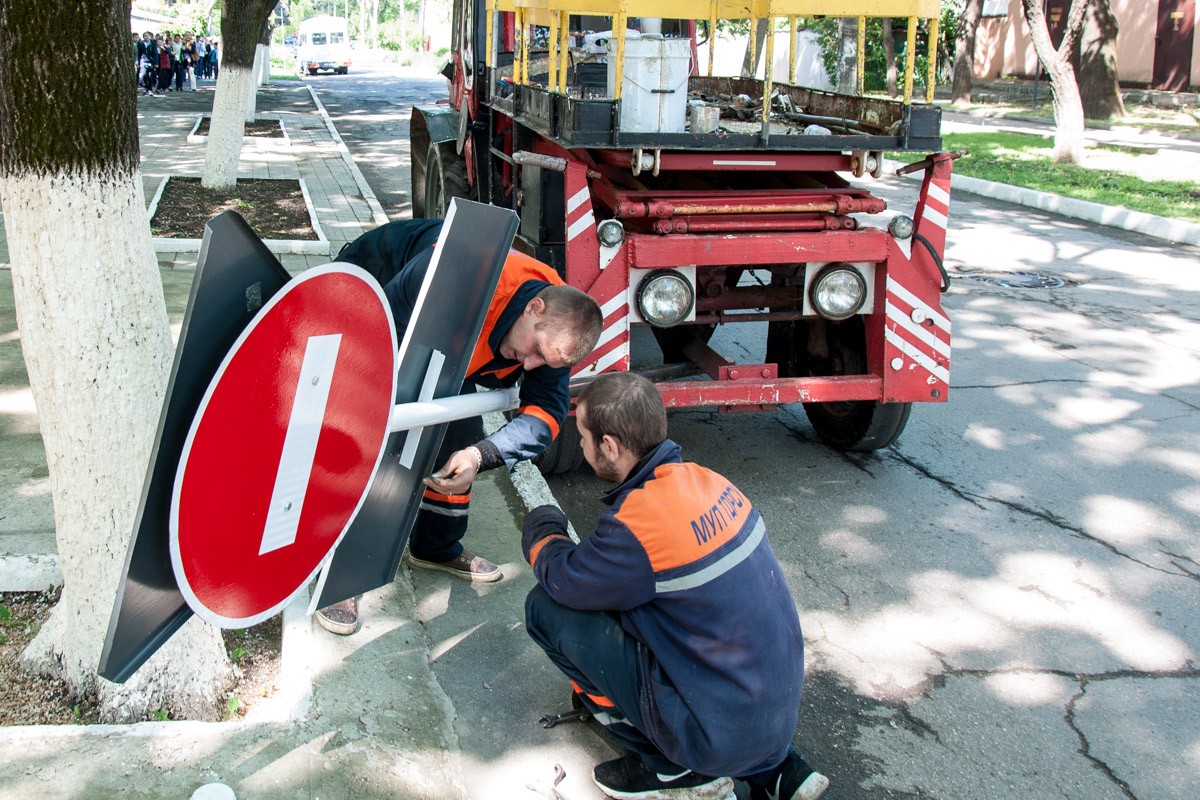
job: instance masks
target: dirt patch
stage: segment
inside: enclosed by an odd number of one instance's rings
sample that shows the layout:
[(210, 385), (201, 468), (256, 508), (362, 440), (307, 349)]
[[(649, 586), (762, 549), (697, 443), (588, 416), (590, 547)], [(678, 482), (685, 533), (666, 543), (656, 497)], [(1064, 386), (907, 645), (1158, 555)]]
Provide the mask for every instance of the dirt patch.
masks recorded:
[(317, 240), (299, 182), (294, 180), (247, 179), (238, 181), (232, 192), (205, 189), (198, 178), (171, 177), (168, 181), (160, 198), (150, 225), (153, 237), (202, 239), (205, 222), (225, 211), (232, 210), (241, 215), (261, 239)]
[[(280, 120), (263, 119), (245, 123), (244, 136), (267, 138), (285, 138)], [(211, 118), (205, 115), (194, 133), (198, 136), (208, 136)]]
[[(96, 724), (99, 720), (95, 698), (79, 700), (71, 698), (63, 681), (24, 673), (19, 662), (20, 654), (40, 629), (59, 597), (58, 589), (47, 592), (0, 593), (0, 726), (29, 725)], [(225, 719), (235, 719), (245, 716), (255, 703), (275, 694), (280, 662), (282, 627), (280, 615), (246, 630), (226, 630), (222, 632), (226, 650), (234, 664), (237, 683), (225, 696), (221, 713)], [(141, 721), (174, 719), (170, 709), (159, 709)]]

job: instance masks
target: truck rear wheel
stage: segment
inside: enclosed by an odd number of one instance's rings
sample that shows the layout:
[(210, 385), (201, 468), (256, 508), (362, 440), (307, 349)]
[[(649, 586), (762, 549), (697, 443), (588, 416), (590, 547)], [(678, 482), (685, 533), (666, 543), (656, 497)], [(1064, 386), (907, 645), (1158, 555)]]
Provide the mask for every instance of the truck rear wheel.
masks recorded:
[(534, 459), (535, 464), (543, 475), (554, 475), (572, 471), (580, 467), (584, 460), (580, 436), (574, 417), (568, 417), (562, 424), (559, 435), (544, 452)]
[[(867, 372), (865, 337), (862, 320), (856, 317), (843, 323), (826, 323), (827, 357), (812, 356), (808, 351), (809, 330), (807, 323), (772, 323), (768, 338), (767, 360), (778, 364), (782, 377), (805, 377), (863, 374)], [(839, 450), (864, 452), (877, 450), (893, 444), (905, 428), (911, 411), (911, 403), (884, 403), (877, 401), (840, 401), (804, 404), (805, 412), (817, 435), (826, 443)]]
[(471, 199), (471, 193), (467, 181), (465, 160), (435, 143), (429, 147), (426, 165), (424, 215), (430, 219), (444, 218), (451, 200), (457, 198)]

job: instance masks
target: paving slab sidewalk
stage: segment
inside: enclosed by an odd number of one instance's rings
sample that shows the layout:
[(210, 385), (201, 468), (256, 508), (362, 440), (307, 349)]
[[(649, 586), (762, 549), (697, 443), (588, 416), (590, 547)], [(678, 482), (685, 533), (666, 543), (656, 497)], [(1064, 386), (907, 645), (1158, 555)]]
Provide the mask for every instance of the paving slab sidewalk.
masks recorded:
[[(567, 695), (566, 683), (523, 633), (523, 599), (534, 580), (519, 556), (518, 523), (526, 507), (553, 500), (533, 469), (526, 465), (515, 478), (489, 472), (476, 484), (468, 542), (501, 563), (506, 577), (499, 584), (475, 586), (444, 576), (402, 571), (395, 582), (363, 598), (364, 628), (353, 637), (334, 637), (316, 628), (297, 606), (285, 613), (284, 656), (279, 695), (238, 723), (157, 722), (123, 726), (40, 726), (0, 729), (0, 798), (187, 798), (200, 786), (217, 781), (231, 786), (240, 798), (516, 798), (545, 796), (559, 762), (568, 774), (557, 790), (572, 800), (596, 800), (602, 796), (590, 780), (590, 767), (614, 753), (590, 726), (568, 725), (546, 731), (536, 723), (541, 713), (563, 709)], [(10, 271), (0, 268), (0, 472), (0, 590), (11, 589), (16, 579), (52, 580), (55, 561), (52, 512), (44, 456), (16, 332)], [(247, 145), (239, 174), (245, 177), (304, 178), (331, 255), (341, 244), (382, 222), (382, 213), (315, 95), (302, 85), (269, 89), (260, 94), (260, 113), (280, 119), (289, 140)], [(141, 99), (139, 113), (147, 201), (165, 176), (201, 174), (204, 143), (187, 140), (198, 116), (211, 108), (212, 86), (198, 92)], [(179, 325), (194, 269), (196, 252), (159, 246), (160, 269), (172, 324)], [(292, 272), (329, 261), (329, 254), (283, 254), (280, 261)], [(0, 265), (9, 258), (0, 224)]]
[[(573, 775), (560, 787), (575, 800), (601, 796), (590, 783), (590, 763), (611, 756), (599, 738), (576, 732), (542, 731), (533, 713), (511, 712), (525, 721), (520, 730), (507, 732), (507, 746), (479, 752), (472, 739), (495, 707), (451, 702), (431, 668), (431, 652), (447, 655), (474, 630), (519, 618), (532, 577), (518, 555), (505, 564), (505, 579), (497, 586), (505, 602), (447, 607), (434, 634), (449, 640), (430, 641), (406, 570), (391, 584), (363, 597), (364, 628), (352, 637), (335, 637), (314, 626), (300, 602), (285, 612), (283, 658), (278, 694), (237, 723), (150, 722), (133, 725), (35, 726), (0, 728), (0, 798), (189, 798), (198, 787), (214, 782), (229, 785), (240, 798), (454, 798), (482, 796), (484, 785), (497, 797), (531, 796), (526, 782), (552, 783), (554, 762), (567, 758)], [(271, 87), (260, 93), (259, 116), (280, 119), (288, 138), (246, 141), (238, 176), (304, 179), (318, 224), (328, 238), (328, 253), (282, 254), (279, 259), (292, 273), (329, 261), (343, 243), (387, 220), (315, 95), (304, 85)], [(0, 268), (0, 452), (0, 591), (42, 588), (59, 580), (46, 464), (16, 328), (10, 270)], [(198, 117), (211, 109), (213, 87), (202, 85), (201, 91), (139, 99), (144, 186), (148, 203), (166, 177), (201, 174), (204, 142), (188, 139)], [(527, 467), (514, 482), (501, 473), (486, 474), (474, 487), (471, 536), (508, 537), (510, 557), (516, 524), (528, 503), (552, 500), (536, 471)], [(160, 241), (156, 246), (170, 319), (178, 329), (194, 273), (196, 253), (189, 245), (176, 250)], [(567, 699), (566, 684), (544, 659), (519, 677), (544, 690), (544, 713)], [(462, 670), (461, 681), (474, 681), (475, 670), (507, 670), (499, 657), (484, 656)], [(453, 579), (421, 576), (422, 592), (471, 592), (472, 586), (449, 587)], [(468, 719), (465, 749), (455, 724)], [(9, 257), (0, 225), (0, 265)], [(555, 741), (571, 744), (563, 755)]]

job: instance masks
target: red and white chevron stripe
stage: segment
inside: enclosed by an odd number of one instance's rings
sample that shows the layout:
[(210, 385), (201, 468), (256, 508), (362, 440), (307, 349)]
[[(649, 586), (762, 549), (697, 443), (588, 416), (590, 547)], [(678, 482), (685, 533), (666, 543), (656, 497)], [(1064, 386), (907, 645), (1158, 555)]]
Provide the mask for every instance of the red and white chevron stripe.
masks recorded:
[(949, 386), (949, 370), (951, 323), (946, 316), (923, 301), (890, 276), (887, 280), (885, 338), (888, 343), (906, 357), (929, 373), (936, 380)]
[(602, 334), (591, 354), (575, 370), (574, 375), (597, 375), (608, 371), (616, 372), (627, 371), (629, 367), (629, 308), (626, 292), (620, 292), (600, 305), (604, 323)]

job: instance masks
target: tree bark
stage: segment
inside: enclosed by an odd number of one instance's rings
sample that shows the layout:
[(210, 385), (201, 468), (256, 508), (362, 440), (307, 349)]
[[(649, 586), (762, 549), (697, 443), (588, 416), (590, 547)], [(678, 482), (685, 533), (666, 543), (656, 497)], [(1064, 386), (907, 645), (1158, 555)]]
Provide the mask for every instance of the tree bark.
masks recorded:
[(1116, 45), (1118, 30), (1118, 21), (1111, 8), (1110, 0), (1090, 0), (1081, 37), (1080, 92), (1085, 116), (1094, 119), (1124, 117), (1126, 113), (1118, 80)]
[(750, 34), (754, 39), (748, 39), (741, 72), (741, 77), (751, 78), (756, 76), (759, 61), (764, 58), (765, 43), (768, 32), (768, 21), (764, 19), (758, 19)]
[(278, 0), (223, 0), (221, 12), (221, 70), (219, 74), (201, 183), (205, 188), (230, 192), (236, 185), (237, 169), (246, 122), (253, 109), (255, 57), (263, 26)]
[(953, 78), (951, 102), (957, 105), (970, 103), (974, 67), (976, 36), (982, 16), (983, 0), (967, 0), (956, 40), (953, 68)]
[(857, 17), (842, 17), (839, 21), (837, 93), (856, 95), (858, 85), (857, 70), (857, 31), (858, 21)]
[(882, 22), (885, 52), (886, 72), (886, 89), (890, 98), (898, 97), (898, 81), (893, 24), (891, 18), (884, 18)]
[(1025, 15), (1037, 55), (1049, 74), (1052, 90), (1056, 129), (1052, 158), (1055, 163), (1077, 163), (1081, 160), (1084, 137), (1084, 114), (1078, 85), (1070, 60), (1070, 55), (1079, 37), (1088, 0), (1072, 0), (1068, 14), (1067, 26), (1058, 49), (1054, 50), (1041, 4), (1042, 0), (1022, 0)]
[[(54, 510), (57, 545), (64, 581), (60, 602), (21, 658), (26, 667), (64, 680), (75, 698), (98, 697), (102, 721), (136, 718), (161, 707), (191, 718), (214, 719), (222, 712), (217, 702), (233, 678), (218, 630), (200, 622), (187, 626), (129, 682), (118, 686), (99, 679), (96, 672), (157, 426), (171, 364), (171, 342), (161, 284), (147, 221), (140, 171), (133, 62), (126, 46), (129, 0), (83, 0), (69, 4), (48, 4), (35, 0), (5, 0), (0, 3), (0, 196), (4, 208), (18, 329), (46, 452)], [(68, 33), (80, 18), (89, 20), (90, 34), (81, 38)], [(80, 96), (90, 102), (87, 124), (77, 124)]]

